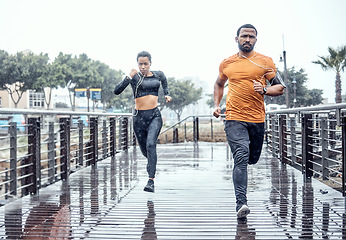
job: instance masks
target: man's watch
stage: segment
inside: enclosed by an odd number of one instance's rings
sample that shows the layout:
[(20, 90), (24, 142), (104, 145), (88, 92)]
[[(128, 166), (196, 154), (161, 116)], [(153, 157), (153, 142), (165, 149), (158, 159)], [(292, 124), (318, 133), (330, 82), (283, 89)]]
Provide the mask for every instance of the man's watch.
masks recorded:
[(267, 88), (265, 87), (263, 87), (263, 93), (260, 95), (265, 95), (267, 91)]

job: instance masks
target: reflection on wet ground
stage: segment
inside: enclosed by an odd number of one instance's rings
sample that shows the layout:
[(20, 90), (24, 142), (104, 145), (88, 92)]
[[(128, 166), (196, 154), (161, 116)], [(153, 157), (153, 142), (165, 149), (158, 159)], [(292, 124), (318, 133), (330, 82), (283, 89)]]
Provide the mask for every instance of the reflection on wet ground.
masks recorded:
[(264, 150), (259, 163), (253, 166), (249, 166), (248, 197), (251, 213), (246, 221), (238, 221), (236, 217), (232, 177), (233, 164), (228, 147), (223, 143), (189, 143), (185, 144), (158, 145), (158, 173), (155, 183), (156, 193), (143, 192), (143, 188), (147, 180), (145, 167), (147, 162), (137, 149), (119, 153), (115, 157), (99, 162), (95, 166), (81, 170), (71, 175), (69, 180), (41, 189), (39, 194), (22, 198), (0, 208), (0, 239), (200, 239), (319, 239), (346, 239), (346, 223), (345, 200), (340, 193), (315, 180), (304, 179), (302, 174), (294, 168), (280, 163)]

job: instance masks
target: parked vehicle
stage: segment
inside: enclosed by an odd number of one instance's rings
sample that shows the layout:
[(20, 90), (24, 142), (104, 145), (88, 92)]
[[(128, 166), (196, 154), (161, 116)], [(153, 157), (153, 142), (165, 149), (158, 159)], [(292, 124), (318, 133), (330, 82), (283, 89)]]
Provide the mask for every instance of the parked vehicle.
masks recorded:
[(0, 118), (0, 130), (2, 133), (6, 133), (8, 132), (8, 128), (11, 122), (16, 122), (17, 124), (17, 130), (21, 132), (25, 132), (25, 125), (26, 123), (25, 118), (23, 114), (14, 114), (10, 115), (1, 115)]
[(83, 121), (83, 126), (86, 126), (84, 127), (88, 126), (88, 119), (87, 115), (81, 115), (79, 116), (74, 116), (72, 119), (72, 126), (76, 126), (78, 125), (78, 121), (81, 120)]

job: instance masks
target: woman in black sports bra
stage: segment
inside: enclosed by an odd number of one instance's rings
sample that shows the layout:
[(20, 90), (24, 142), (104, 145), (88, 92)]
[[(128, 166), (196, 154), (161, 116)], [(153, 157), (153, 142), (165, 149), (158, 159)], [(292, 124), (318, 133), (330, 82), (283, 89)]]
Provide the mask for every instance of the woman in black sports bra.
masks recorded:
[(133, 91), (135, 102), (135, 111), (133, 115), (133, 128), (142, 153), (147, 159), (147, 170), (149, 178), (147, 184), (144, 188), (144, 191), (150, 192), (154, 192), (154, 181), (156, 170), (157, 158), (156, 147), (157, 141), (162, 125), (162, 119), (161, 114), (158, 108), (158, 92), (161, 84), (163, 89), (166, 101), (169, 102), (173, 99), (168, 94), (168, 86), (166, 76), (160, 71), (150, 71), (151, 61), (151, 54), (145, 51), (143, 51), (137, 54), (137, 61), (139, 69), (139, 73), (136, 69), (132, 69), (129, 75), (124, 78), (115, 88), (114, 93), (118, 95), (130, 84)]

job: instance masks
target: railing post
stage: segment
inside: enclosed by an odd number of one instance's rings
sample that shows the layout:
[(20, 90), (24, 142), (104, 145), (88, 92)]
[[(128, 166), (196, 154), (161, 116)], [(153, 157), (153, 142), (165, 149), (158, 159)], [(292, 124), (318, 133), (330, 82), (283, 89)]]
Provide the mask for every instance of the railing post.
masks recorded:
[(279, 126), (278, 124), (279, 130), (279, 143), (280, 161), (283, 163), (289, 163), (289, 161), (287, 159), (287, 142), (286, 119), (286, 115), (280, 115), (279, 118)]
[(199, 138), (199, 122), (198, 117), (195, 117), (194, 115), (193, 120), (193, 138), (194, 142), (198, 142)]
[(290, 120), (290, 130), (291, 138), (290, 136), (291, 142), (291, 155), (292, 165), (295, 165), (297, 160), (296, 155), (296, 145), (297, 147), (296, 140), (296, 124), (295, 117), (291, 117)]
[(342, 152), (342, 192), (343, 196), (346, 196), (346, 185), (345, 187), (346, 181), (346, 155), (345, 150), (346, 152), (346, 116), (342, 116)]
[(10, 191), (12, 195), (17, 195), (17, 123), (15, 122), (11, 122), (10, 125), (9, 129), (10, 139), (10, 170), (11, 168), (10, 175)]
[(56, 154), (55, 153), (55, 143), (54, 126), (54, 122), (50, 122), (48, 128), (49, 133), (48, 140), (47, 149), (48, 147), (48, 178), (49, 183), (53, 183), (54, 181), (54, 177), (56, 172), (55, 169), (55, 162), (56, 164), (55, 158)]
[(273, 115), (270, 115), (269, 124), (269, 128), (270, 136), (269, 140), (270, 144), (269, 144), (271, 152), (272, 152), (272, 156), (274, 156), (274, 135), (273, 137), (274, 133), (274, 130), (275, 120)]
[(186, 143), (187, 140), (187, 134), (186, 121), (184, 124), (184, 132), (185, 136), (184, 137)]
[(96, 117), (91, 117), (90, 120), (90, 134), (91, 152), (92, 154), (90, 164), (94, 165), (96, 162), (98, 158), (98, 118)]
[(198, 143), (199, 139), (199, 117), (196, 117), (196, 137), (198, 139), (196, 139)]
[(193, 116), (193, 141), (196, 142), (197, 141), (196, 136), (196, 122), (195, 118), (197, 117)]
[(66, 180), (68, 178), (70, 170), (70, 122), (70, 118), (64, 117), (60, 119), (60, 145), (61, 151), (60, 149), (61, 155), (60, 159), (61, 163), (61, 168), (60, 166), (61, 172), (61, 176), (62, 180)]
[(213, 139), (213, 119), (212, 118), (210, 119), (211, 125), (211, 139)]
[(83, 166), (83, 162), (84, 156), (83, 152), (84, 146), (84, 135), (83, 131), (84, 127), (83, 120), (79, 120), (78, 123), (78, 135), (79, 139), (78, 144), (79, 144), (78, 151), (78, 162), (79, 166)]
[(313, 158), (312, 151), (312, 123), (311, 118), (312, 120), (312, 114), (303, 114), (302, 119), (302, 173), (308, 178), (312, 177), (313, 173), (312, 168), (313, 170), (313, 166), (312, 162)]
[(174, 127), (173, 130), (173, 143), (178, 143), (179, 142), (178, 137), (178, 128)]
[[(336, 130), (335, 132), (336, 126), (336, 119), (335, 115), (330, 115), (328, 116), (329, 120), (329, 139), (336, 139)], [(335, 149), (336, 143), (335, 141), (330, 141), (330, 145), (331, 149)]]
[(122, 117), (120, 121), (120, 126), (121, 126), (119, 130), (120, 132), (120, 139), (121, 139), (119, 144), (120, 144), (122, 150), (127, 150), (128, 148), (128, 118), (126, 117)]
[(34, 194), (37, 193), (38, 189), (40, 188), (41, 184), (40, 178), (41, 178), (40, 156), (40, 123), (39, 118), (29, 118), (28, 121), (29, 126), (28, 127), (28, 161), (31, 165), (29, 168), (29, 172), (33, 174), (28, 183), (32, 185), (29, 188), (29, 192)]
[(114, 157), (116, 152), (116, 121), (115, 117), (111, 117), (110, 120), (110, 151), (111, 151), (110, 153), (112, 157)]
[(276, 124), (276, 118), (275, 116), (271, 119), (272, 121), (272, 156), (274, 157), (278, 157), (277, 153), (278, 149), (277, 148), (279, 144), (278, 145), (277, 140), (278, 136), (277, 138), (278, 133), (277, 132), (278, 130)]
[(103, 159), (107, 158), (107, 124), (106, 120), (103, 120), (102, 136), (102, 154)]
[(327, 122), (327, 118), (325, 117), (321, 117), (321, 125), (320, 129), (321, 133), (320, 132), (321, 138), (321, 154), (322, 160), (321, 158), (322, 164), (322, 176), (323, 180), (327, 180), (328, 179), (329, 169), (328, 171), (329, 161), (327, 160), (328, 154), (328, 135)]

